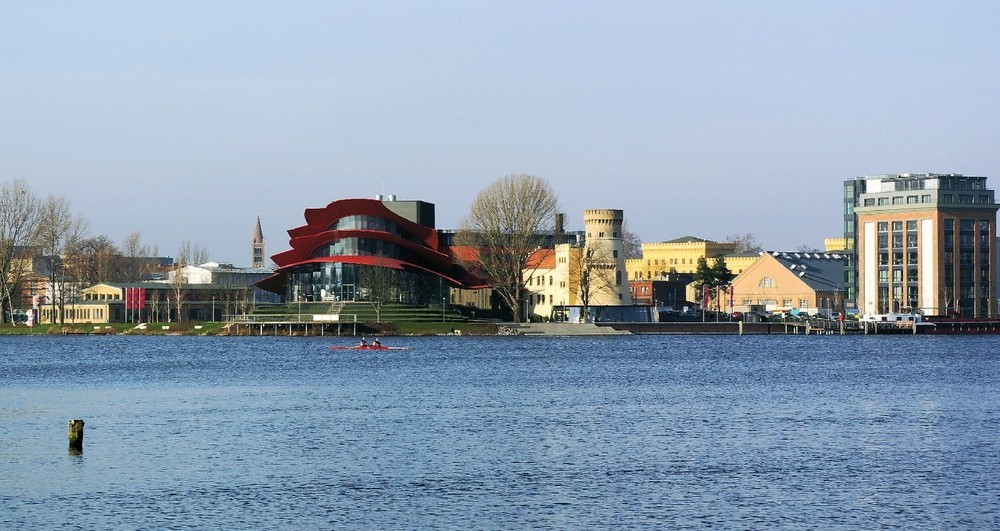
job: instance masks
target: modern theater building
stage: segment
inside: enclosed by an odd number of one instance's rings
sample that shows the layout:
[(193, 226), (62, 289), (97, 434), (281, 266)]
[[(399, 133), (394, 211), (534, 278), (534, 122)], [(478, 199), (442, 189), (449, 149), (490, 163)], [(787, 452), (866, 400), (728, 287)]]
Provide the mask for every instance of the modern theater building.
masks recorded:
[(275, 274), (258, 283), (261, 288), (283, 295), (288, 302), (352, 301), (365, 298), (366, 279), (373, 269), (386, 268), (396, 271), (396, 302), (426, 304), (441, 301), (450, 288), (476, 289), (482, 287), (480, 282), (458, 265), (448, 246), (443, 244), (435, 227), (435, 212), (433, 204), (420, 201), (398, 201), (392, 195), (373, 199), (346, 199), (334, 201), (322, 208), (309, 208), (304, 213), (306, 224), (288, 231), (290, 250), (271, 256), (277, 267)]
[(900, 174), (861, 177), (845, 181), (845, 203), (850, 203), (852, 213), (845, 209), (845, 238), (853, 244), (857, 263), (847, 263), (846, 280), (857, 274), (856, 293), (858, 312), (865, 314), (884, 314), (892, 312), (916, 312), (928, 315), (949, 315), (973, 318), (996, 317), (996, 214), (998, 209), (993, 190), (986, 187), (986, 178), (956, 174)]

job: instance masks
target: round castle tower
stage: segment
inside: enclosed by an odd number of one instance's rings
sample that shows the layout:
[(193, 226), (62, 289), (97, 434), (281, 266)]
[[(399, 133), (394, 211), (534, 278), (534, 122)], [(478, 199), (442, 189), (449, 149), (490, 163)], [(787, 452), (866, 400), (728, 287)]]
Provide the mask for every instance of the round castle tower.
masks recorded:
[(591, 302), (595, 305), (632, 305), (625, 265), (625, 258), (622, 226), (624, 219), (622, 209), (586, 209), (584, 213), (584, 221), (586, 236), (586, 247), (595, 250), (595, 256), (600, 257), (608, 263), (601, 268), (608, 270), (608, 277), (610, 289), (603, 289), (592, 294), (594, 298)]

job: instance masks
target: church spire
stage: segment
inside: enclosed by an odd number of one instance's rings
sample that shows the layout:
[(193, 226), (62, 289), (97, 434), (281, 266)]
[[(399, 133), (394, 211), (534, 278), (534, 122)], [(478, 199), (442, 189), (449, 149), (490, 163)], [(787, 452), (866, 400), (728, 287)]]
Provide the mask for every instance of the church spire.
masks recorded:
[(256, 268), (265, 268), (265, 243), (261, 227), (260, 218), (258, 214), (256, 224), (251, 241), (252, 253), (251, 267)]

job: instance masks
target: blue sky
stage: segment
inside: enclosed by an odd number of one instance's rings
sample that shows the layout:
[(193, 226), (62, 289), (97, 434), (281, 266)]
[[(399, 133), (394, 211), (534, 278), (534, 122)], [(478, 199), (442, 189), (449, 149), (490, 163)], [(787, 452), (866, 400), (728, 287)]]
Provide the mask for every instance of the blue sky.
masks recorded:
[(456, 228), (481, 188), (507, 173), (531, 173), (547, 179), (556, 191), (570, 229), (580, 229), (585, 208), (621, 208), (632, 230), (650, 243), (688, 235), (720, 240), (733, 233), (753, 233), (767, 249), (793, 250), (840, 234), (842, 179), (864, 174), (950, 172), (988, 176), (994, 189), (1000, 185), (1000, 42), (998, 2), (734, 2), (688, 1), (546, 2), (325, 2), (100, 1), (94, 2), (5, 2), (0, 23), (0, 179), (25, 179), (38, 194), (64, 194), (95, 232), (119, 241), (136, 230), (163, 255), (174, 255), (185, 239), (207, 248), (213, 260), (247, 265), (254, 220), (260, 214), (270, 255), (288, 249), (286, 230), (303, 224), (302, 211), (341, 198), (389, 194), (436, 203), (438, 227)]

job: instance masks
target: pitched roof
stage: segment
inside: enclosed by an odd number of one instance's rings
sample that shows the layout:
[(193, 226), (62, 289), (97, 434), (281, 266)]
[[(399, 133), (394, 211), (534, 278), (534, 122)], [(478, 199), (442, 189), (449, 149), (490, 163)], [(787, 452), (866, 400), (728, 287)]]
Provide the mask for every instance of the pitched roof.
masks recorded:
[(555, 269), (556, 263), (554, 250), (551, 248), (539, 248), (532, 253), (527, 260), (526, 267), (537, 269)]
[(768, 253), (777, 261), (802, 280), (813, 290), (826, 291), (844, 289), (844, 268), (843, 255), (836, 253), (788, 252), (772, 251)]
[(668, 240), (661, 243), (716, 243), (709, 240), (704, 239), (691, 236), (684, 236), (672, 240)]
[(253, 233), (252, 240), (251, 244), (260, 244), (264, 243), (264, 238), (262, 232), (260, 220), (260, 216), (257, 216), (256, 225)]

